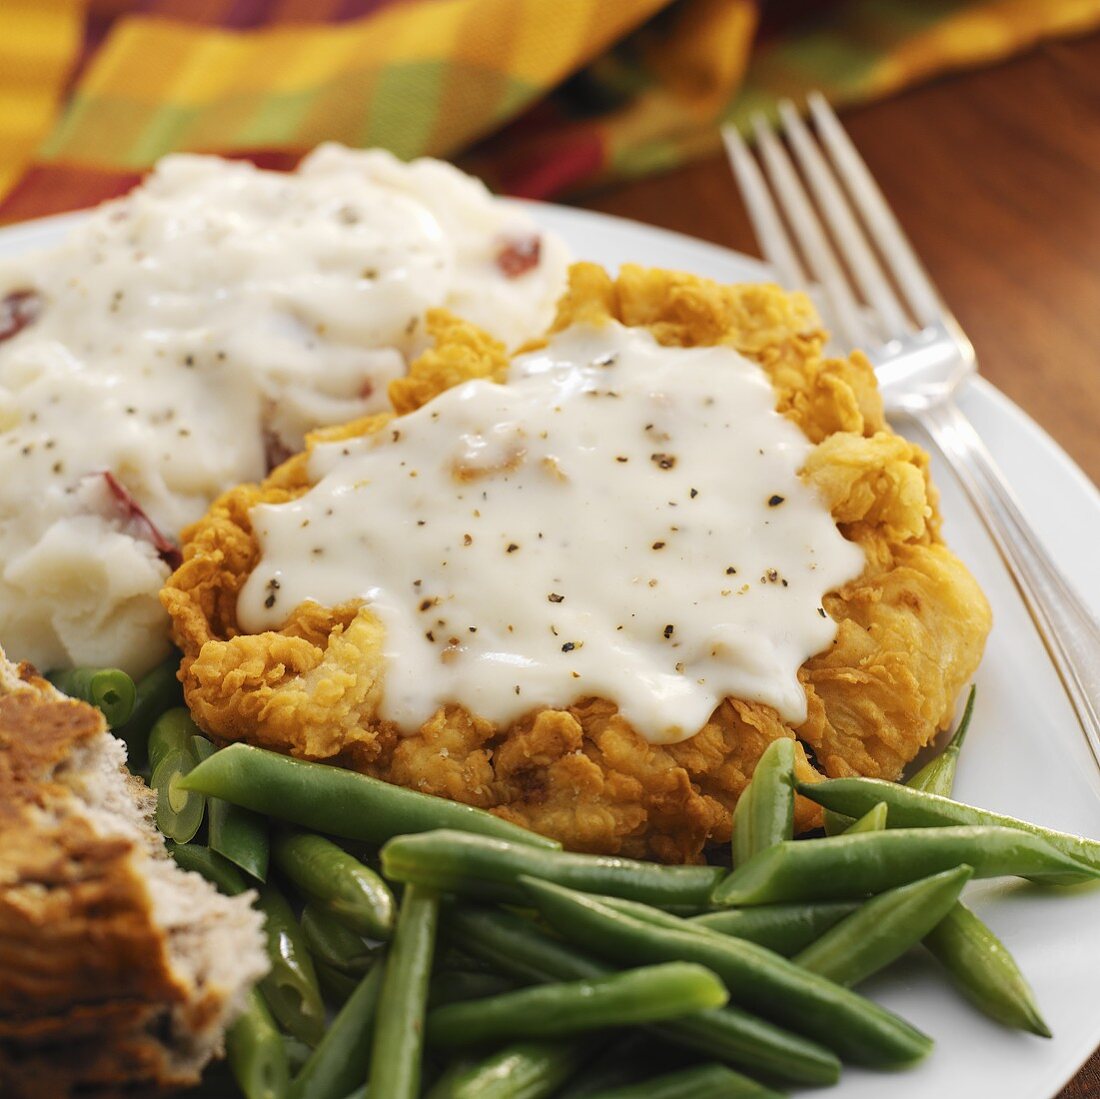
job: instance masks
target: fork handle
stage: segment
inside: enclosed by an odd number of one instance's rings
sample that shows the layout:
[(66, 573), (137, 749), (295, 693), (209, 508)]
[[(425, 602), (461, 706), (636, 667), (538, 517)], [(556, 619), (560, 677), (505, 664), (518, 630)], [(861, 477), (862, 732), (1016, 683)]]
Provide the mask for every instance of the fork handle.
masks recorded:
[(1100, 625), (1051, 560), (1021, 509), (1014, 494), (976, 430), (951, 398), (922, 411), (918, 418), (948, 460), (993, 539), (1020, 592), (1067, 693), (1097, 763), (1100, 768)]

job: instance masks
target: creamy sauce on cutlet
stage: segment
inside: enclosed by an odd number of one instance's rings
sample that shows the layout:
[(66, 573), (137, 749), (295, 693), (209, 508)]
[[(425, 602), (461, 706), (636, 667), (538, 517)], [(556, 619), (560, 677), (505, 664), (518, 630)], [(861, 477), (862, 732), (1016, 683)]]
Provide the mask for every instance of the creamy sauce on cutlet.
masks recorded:
[(309, 464), (313, 488), (292, 503), (254, 507), (251, 518), (263, 554), (239, 597), (239, 622), (249, 632), (276, 628), (304, 601), (330, 606), (361, 599), (385, 626), (385, 677), (381, 716), (412, 732), (445, 703), (456, 703), (501, 725), (539, 707), (566, 707), (585, 697), (606, 697), (649, 741), (670, 744), (695, 734), (726, 695), (766, 703), (795, 725), (806, 717), (806, 697), (796, 675), (801, 663), (833, 641), (836, 625), (822, 608), (822, 596), (862, 572), (864, 552), (841, 535), (825, 505), (798, 475), (812, 446), (797, 426), (774, 411), (775, 394), (763, 369), (727, 347), (662, 348), (647, 331), (613, 325), (567, 329), (542, 350), (515, 358), (505, 385), (477, 379), (455, 387), (372, 436), (315, 448)]
[(565, 278), (564, 246), (461, 172), (435, 160), (403, 164), (385, 151), (353, 151), (325, 145), (289, 174), (209, 157), (169, 156), (134, 192), (93, 212), (55, 249), (0, 261), (0, 641), (12, 655), (46, 668), (74, 663), (118, 664), (138, 674), (167, 652), (166, 620), (156, 595), (168, 573), (148, 519), (169, 539), (202, 515), (216, 495), (241, 481), (254, 480), (302, 446), (304, 431), (387, 407), (386, 386), (428, 342), (422, 315), (431, 306), (451, 307), (510, 343), (544, 331)]

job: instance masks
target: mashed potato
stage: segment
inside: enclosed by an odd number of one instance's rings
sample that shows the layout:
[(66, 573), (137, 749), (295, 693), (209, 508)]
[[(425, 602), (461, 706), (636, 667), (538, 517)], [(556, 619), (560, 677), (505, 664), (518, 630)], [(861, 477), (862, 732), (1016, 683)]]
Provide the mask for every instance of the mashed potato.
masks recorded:
[(386, 387), (427, 344), (422, 317), (431, 307), (446, 306), (475, 321), (511, 345), (545, 329), (565, 279), (564, 246), (520, 213), (493, 198), (479, 182), (438, 161), (400, 162), (388, 153), (323, 146), (290, 175), (202, 156), (169, 156), (131, 195), (97, 209), (53, 252), (25, 255), (0, 265), (0, 641), (12, 655), (46, 668), (79, 663), (117, 664), (137, 675), (165, 655), (168, 640), (157, 594), (175, 559), (170, 540), (203, 513), (216, 494), (241, 481), (253, 480), (301, 447), (305, 431), (386, 407)]
[[(797, 737), (801, 776), (859, 774), (892, 778), (951, 718), (956, 697), (976, 669), (990, 625), (989, 606), (971, 575), (941, 541), (937, 500), (923, 450), (888, 429), (870, 364), (858, 354), (848, 359), (823, 358), (824, 334), (806, 299), (768, 286), (721, 286), (688, 275), (626, 267), (614, 281), (596, 266), (575, 266), (554, 329), (616, 322), (646, 329), (665, 347), (730, 346), (762, 367), (775, 391), (775, 407), (802, 429), (811, 446), (801, 475), (825, 503), (843, 536), (858, 546), (866, 563), (858, 576), (825, 595), (821, 612), (835, 622), (835, 641), (797, 671), (806, 701), (805, 718), (791, 723), (766, 703), (726, 696), (693, 735), (674, 743), (652, 743), (623, 714), (628, 698), (578, 694), (570, 705), (533, 705), (517, 718), (498, 723), (451, 700), (413, 730), (384, 718), (388, 643), (380, 618), (360, 599), (332, 606), (302, 601), (277, 628), (248, 634), (237, 613), (240, 593), (263, 558), (252, 520), (258, 505), (280, 505), (311, 491), (311, 456), (323, 443), (401, 431), (401, 416), (426, 407), (441, 393), (472, 378), (504, 379), (510, 361), (501, 345), (470, 325), (440, 313), (432, 316), (438, 345), (389, 389), (398, 417), (376, 416), (312, 435), (307, 453), (289, 460), (260, 485), (244, 485), (219, 498), (206, 517), (185, 533), (184, 560), (161, 595), (184, 655), (183, 678), (187, 701), (200, 725), (221, 741), (242, 740), (309, 759), (338, 763), (416, 789), (476, 805), (561, 840), (571, 848), (681, 861), (698, 858), (706, 842), (728, 840), (732, 808), (765, 747), (777, 737)], [(800, 801), (799, 824), (813, 824), (815, 811)]]

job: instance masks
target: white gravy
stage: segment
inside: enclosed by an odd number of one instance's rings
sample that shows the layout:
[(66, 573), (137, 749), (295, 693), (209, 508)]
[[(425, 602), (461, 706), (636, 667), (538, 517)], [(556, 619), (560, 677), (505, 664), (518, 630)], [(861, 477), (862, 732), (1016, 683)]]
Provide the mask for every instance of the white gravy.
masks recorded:
[(443, 703), (458, 703), (496, 723), (507, 723), (538, 707), (566, 707), (583, 697), (607, 697), (649, 741), (670, 744), (695, 734), (726, 695), (766, 703), (795, 725), (806, 718), (806, 701), (796, 670), (835, 638), (835, 625), (822, 608), (822, 596), (862, 572), (864, 553), (840, 534), (826, 507), (798, 476), (811, 445), (798, 427), (774, 411), (775, 394), (763, 370), (729, 348), (662, 348), (646, 331), (613, 325), (565, 330), (544, 349), (514, 359), (506, 385), (477, 380), (457, 386), (374, 436), (316, 448), (310, 462), (312, 489), (291, 504), (257, 506), (251, 515), (263, 556), (239, 596), (241, 627), (253, 632), (277, 627), (305, 600), (331, 607), (355, 598), (370, 607), (385, 627), (385, 681), (381, 716), (412, 732)]
[(214, 496), (237, 483), (261, 478), (270, 464), (301, 448), (304, 431), (387, 407), (386, 386), (427, 343), (422, 314), (431, 306), (448, 306), (510, 343), (544, 332), (565, 279), (565, 246), (454, 167), (426, 159), (405, 165), (388, 153), (323, 146), (289, 174), (215, 158), (184, 155), (165, 158), (139, 189), (90, 213), (56, 249), (0, 261), (0, 642), (12, 656), (49, 668), (75, 663), (118, 664), (137, 675), (167, 652), (166, 619), (156, 596), (169, 571), (145, 535), (102, 484), (107, 470), (170, 539), (203, 514)]

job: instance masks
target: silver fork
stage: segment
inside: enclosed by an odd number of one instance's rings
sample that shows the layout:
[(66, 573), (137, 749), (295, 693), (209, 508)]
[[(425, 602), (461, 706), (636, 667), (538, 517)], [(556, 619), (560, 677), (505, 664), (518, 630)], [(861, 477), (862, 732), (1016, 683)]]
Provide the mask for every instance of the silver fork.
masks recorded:
[[(875, 366), (887, 413), (919, 421), (948, 460), (1010, 571), (1073, 706), (1098, 767), (1100, 763), (1100, 626), (1050, 559), (987, 448), (954, 400), (959, 387), (978, 369), (974, 349), (928, 277), (861, 157), (824, 98), (815, 92), (807, 99), (817, 139), (789, 101), (779, 105), (783, 131), (821, 212), (819, 216), (784, 146), (763, 115), (754, 118), (754, 132), (764, 174), (735, 128), (723, 128), (724, 140), (762, 250), (785, 287), (804, 288), (817, 281), (825, 302), (825, 320), (846, 347), (863, 349)], [(782, 209), (809, 268), (808, 279), (778, 210)], [(849, 282), (829, 239), (830, 233), (852, 276)], [(879, 255), (902, 294), (900, 298), (884, 271)]]

